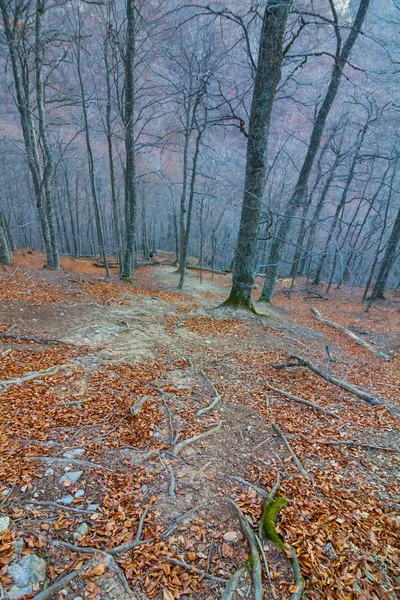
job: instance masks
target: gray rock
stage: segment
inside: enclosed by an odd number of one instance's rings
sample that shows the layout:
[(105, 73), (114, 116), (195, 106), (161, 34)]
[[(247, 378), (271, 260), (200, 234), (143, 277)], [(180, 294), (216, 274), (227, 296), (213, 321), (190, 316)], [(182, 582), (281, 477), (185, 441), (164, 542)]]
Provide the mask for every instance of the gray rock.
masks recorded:
[(62, 503), (67, 505), (72, 504), (72, 503), (74, 499), (72, 495), (67, 495), (59, 500), (58, 502)]
[(6, 517), (0, 517), (0, 532), (7, 530), (9, 527), (9, 523), (10, 521), (9, 517), (5, 516)]
[(49, 468), (45, 471), (44, 476), (48, 477), (54, 475), (54, 470), (51, 468)]
[(31, 585), (27, 586), (23, 588), (20, 588), (14, 585), (13, 585), (7, 593), (6, 591), (5, 596), (4, 596), (6, 600), (20, 600), (26, 594), (31, 594), (33, 590)]
[(76, 483), (83, 473), (83, 471), (76, 471), (74, 472), (69, 472), (60, 477), (59, 484), (64, 485), (67, 487), (71, 484), (66, 482)]
[(44, 581), (46, 576), (46, 564), (43, 559), (34, 554), (29, 554), (22, 557), (18, 562), (14, 562), (9, 565), (8, 571), (8, 575), (15, 583), (19, 588), (23, 588), (31, 584)]
[(74, 533), (72, 537), (76, 540), (86, 535), (87, 535), (89, 528), (88, 530), (88, 526), (85, 522), (83, 523), (82, 523)]
[(19, 559), (23, 550), (25, 549), (26, 545), (23, 538), (18, 538), (15, 543), (14, 545), (14, 549), (13, 558), (15, 560)]
[(87, 510), (91, 512), (94, 512), (99, 508), (99, 504), (90, 504), (89, 506), (88, 504)]
[(74, 494), (75, 498), (82, 498), (84, 496), (85, 492), (85, 490), (84, 489), (80, 489)]
[(83, 599), (80, 595), (79, 597), (76, 597), (72, 600), (83, 600)]
[(3, 490), (1, 494), (3, 496), (8, 496), (10, 494), (11, 490), (10, 488), (7, 488)]
[(143, 493), (147, 492), (148, 488), (148, 486), (144, 484), (143, 486), (142, 484), (142, 489), (141, 487)]
[(85, 450), (81, 448), (75, 448), (77, 449), (70, 450), (63, 453), (63, 457), (68, 458), (76, 458), (83, 455), (85, 452)]
[(325, 546), (323, 551), (324, 553), (329, 559), (334, 560), (338, 559), (338, 556), (333, 546), (329, 541)]

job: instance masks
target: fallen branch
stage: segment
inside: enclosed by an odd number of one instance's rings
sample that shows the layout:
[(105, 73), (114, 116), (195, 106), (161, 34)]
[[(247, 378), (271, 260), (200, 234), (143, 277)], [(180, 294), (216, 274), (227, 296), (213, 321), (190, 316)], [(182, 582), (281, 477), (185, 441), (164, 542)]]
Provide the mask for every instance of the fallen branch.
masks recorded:
[(262, 574), (262, 570), (258, 547), (255, 534), (246, 518), (244, 516), (241, 510), (232, 499), (227, 499), (234, 507), (237, 512), (243, 533), (247, 539), (250, 547), (250, 552), (251, 558), (250, 563), (252, 567), (252, 577), (254, 592), (254, 600), (262, 600), (263, 596)]
[(0, 387), (4, 389), (0, 391), (3, 391), (7, 389), (12, 385), (16, 385), (20, 384), (24, 382), (56, 374), (59, 371), (68, 367), (73, 366), (69, 364), (60, 364), (41, 371), (28, 373), (20, 378), (5, 380), (0, 381)]
[(33, 342), (39, 344), (58, 344), (68, 346), (74, 345), (68, 342), (63, 342), (57, 339), (42, 338), (36, 336), (22, 335), (6, 333), (0, 333), (0, 339), (6, 339), (18, 341), (22, 341)]
[(217, 582), (221, 582), (225, 583), (229, 580), (215, 576), (214, 576), (199, 568), (193, 565), (188, 564), (172, 558), (168, 557), (164, 557), (164, 561), (165, 560), (171, 563), (195, 572), (204, 577)]
[(80, 460), (71, 458), (51, 457), (37, 456), (31, 457), (25, 457), (25, 460), (30, 461), (38, 461), (46, 463), (53, 463), (72, 464), (83, 467), (100, 469), (105, 470), (110, 472), (114, 472), (113, 470), (100, 464), (89, 461)]
[(76, 570), (69, 573), (44, 590), (38, 594), (34, 596), (32, 600), (45, 600), (51, 597), (53, 593), (62, 588), (66, 585), (79, 574), (80, 570)]
[(212, 388), (215, 394), (214, 399), (209, 405), (197, 411), (196, 416), (200, 416), (209, 411), (213, 409), (221, 400), (221, 398), (218, 392), (215, 387), (207, 376), (203, 370), (199, 371)]
[(383, 404), (381, 400), (372, 396), (353, 385), (340, 380), (317, 367), (315, 364), (308, 360), (297, 356), (292, 356), (289, 358), (294, 358), (296, 362), (290, 362), (292, 361), (272, 366), (278, 369), (288, 367), (299, 367), (303, 366), (307, 367), (312, 371), (327, 381), (359, 397), (372, 405), (381, 405)]
[(276, 423), (272, 423), (273, 428), (282, 440), (284, 443), (298, 469), (303, 476), (310, 478), (310, 475), (303, 466), (301, 462), (296, 455), (290, 445), (286, 437), (282, 431)]
[(173, 447), (172, 454), (176, 456), (186, 447), (191, 444), (197, 442), (198, 440), (205, 439), (217, 432), (221, 429), (222, 425), (222, 421), (219, 421), (216, 426), (203, 433), (188, 439), (184, 440)]
[(285, 391), (278, 388), (272, 387), (268, 382), (264, 381), (264, 384), (271, 390), (281, 395), (291, 401), (303, 404), (323, 413), (328, 416), (339, 419), (342, 418), (336, 413), (328, 410), (310, 401), (305, 400), (292, 395)]
[(375, 348), (368, 343), (364, 340), (360, 338), (352, 332), (345, 327), (335, 322), (329, 320), (323, 317), (319, 311), (315, 308), (310, 308), (316, 319), (324, 324), (336, 329), (344, 333), (353, 340), (359, 345), (364, 347), (377, 356), (386, 360), (390, 361), (391, 357), (387, 354)]

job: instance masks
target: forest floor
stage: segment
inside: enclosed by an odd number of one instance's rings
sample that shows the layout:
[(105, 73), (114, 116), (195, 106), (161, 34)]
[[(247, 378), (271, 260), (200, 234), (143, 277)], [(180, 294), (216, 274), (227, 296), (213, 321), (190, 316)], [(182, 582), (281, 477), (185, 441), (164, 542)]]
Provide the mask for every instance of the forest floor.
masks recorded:
[[(346, 287), (332, 290), (328, 301), (316, 296), (305, 280), (298, 281), (290, 298), (286, 295), (290, 282), (281, 281), (273, 306), (257, 306), (266, 318), (216, 308), (229, 292), (230, 276), (204, 273), (202, 285), (195, 269), (188, 272), (184, 292), (178, 292), (176, 270), (167, 264), (137, 268), (133, 284), (119, 283), (116, 271), (108, 281), (90, 259), (63, 259), (60, 273), (43, 269), (43, 255), (18, 252), (12, 266), (0, 268), (0, 484), (0, 598), (101, 599), (219, 599), (230, 576), (246, 561), (249, 551), (231, 498), (255, 526), (265, 501), (255, 489), (233, 479), (239, 477), (269, 492), (280, 473), (279, 495), (290, 500), (281, 512), (276, 531), (296, 552), (306, 584), (305, 599), (392, 600), (400, 596), (399, 560), (400, 298), (392, 295), (365, 313), (360, 290)], [(264, 599), (289, 599), (297, 590), (287, 556), (270, 541), (264, 542), (270, 577), (263, 575)], [(343, 382), (353, 383), (383, 402), (375, 407), (302, 366), (277, 369), (272, 366), (287, 361), (291, 355), (304, 357)], [(387, 361), (347, 335), (313, 318), (312, 307), (392, 358)], [(37, 563), (36, 582), (15, 579), (26, 556)], [(245, 572), (234, 598), (253, 598), (250, 575)], [(269, 385), (316, 404), (334, 415), (289, 400)], [(217, 427), (208, 437), (198, 439), (178, 452), (179, 443)], [(297, 463), (272, 425), (278, 425), (301, 463)], [(136, 540), (142, 543), (126, 551), (114, 548)], [(51, 369), (36, 378), (20, 381), (25, 374)], [(47, 595), (40, 590), (61, 580), (62, 584)], [(217, 398), (214, 408), (197, 415)]]

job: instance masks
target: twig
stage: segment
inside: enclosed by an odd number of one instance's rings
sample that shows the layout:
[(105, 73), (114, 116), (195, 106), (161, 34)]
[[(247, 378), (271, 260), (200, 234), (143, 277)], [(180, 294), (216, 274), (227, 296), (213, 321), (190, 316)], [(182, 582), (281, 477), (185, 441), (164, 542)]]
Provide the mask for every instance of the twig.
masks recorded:
[(31, 457), (25, 457), (25, 460), (30, 461), (38, 461), (46, 463), (53, 463), (72, 464), (83, 467), (100, 469), (105, 470), (110, 472), (114, 472), (113, 470), (100, 464), (89, 461), (80, 460), (71, 458), (51, 457), (37, 456)]
[(288, 367), (300, 367), (304, 366), (309, 368), (312, 371), (330, 383), (334, 384), (343, 389), (359, 397), (372, 405), (381, 405), (383, 404), (381, 400), (372, 396), (353, 385), (344, 381), (342, 381), (320, 369), (310, 361), (301, 357), (295, 356), (294, 355), (289, 358), (294, 358), (296, 362), (291, 362), (291, 361), (277, 365), (273, 365), (273, 367), (278, 369)]
[(225, 583), (229, 580), (215, 576), (214, 576), (199, 568), (193, 565), (188, 564), (172, 558), (168, 557), (164, 557), (164, 561), (165, 560), (171, 563), (195, 572), (201, 575), (201, 576), (217, 582), (221, 582)]
[(131, 416), (135, 416), (139, 414), (142, 408), (147, 401), (151, 400), (151, 398), (146, 396), (144, 396), (141, 400), (135, 403), (131, 406), (130, 411), (129, 411)]
[(231, 478), (239, 483), (243, 484), (242, 485), (250, 487), (256, 490), (259, 495), (264, 498), (267, 499), (269, 498), (269, 494), (266, 491), (252, 483), (245, 480), (239, 477), (233, 476)]
[(350, 441), (335, 441), (313, 440), (306, 440), (313, 444), (318, 444), (332, 446), (345, 446), (365, 449), (368, 450), (372, 450), (385, 451), (399, 453), (400, 449), (388, 446), (379, 446), (368, 444), (364, 444), (359, 442), (348, 440)]
[(162, 539), (168, 538), (175, 529), (187, 518), (193, 514), (197, 511), (197, 507), (195, 507), (179, 516), (160, 536), (161, 540)]
[(298, 469), (303, 476), (310, 478), (310, 475), (305, 469), (291, 447), (286, 437), (282, 431), (276, 423), (272, 423), (273, 428), (282, 440), (284, 443)]
[[(114, 548), (107, 550), (107, 553), (113, 555), (118, 553), (122, 553), (132, 549), (135, 547), (144, 543), (149, 543), (150, 540), (140, 540), (141, 534), (142, 534), (143, 526), (145, 519), (150, 508), (150, 505), (148, 505), (143, 512), (139, 520), (137, 532), (134, 540), (123, 544)], [(153, 538), (151, 541), (154, 541)]]
[(258, 547), (255, 534), (250, 525), (244, 516), (241, 510), (232, 499), (227, 499), (234, 507), (237, 512), (242, 530), (249, 543), (251, 556), (252, 570), (252, 576), (255, 600), (262, 600), (263, 596), (262, 575), (262, 571)]
[(185, 440), (175, 445), (172, 452), (174, 456), (178, 456), (179, 453), (187, 446), (191, 444), (196, 442), (201, 439), (205, 439), (212, 435), (212, 434), (217, 432), (221, 429), (222, 425), (222, 421), (219, 421), (216, 426), (203, 433), (193, 437)]
[(215, 396), (213, 401), (207, 406), (197, 411), (196, 416), (200, 416), (209, 411), (213, 409), (221, 400), (221, 398), (217, 390), (203, 370), (199, 371), (212, 388), (214, 392)]
[(294, 402), (300, 403), (310, 407), (318, 411), (320, 411), (327, 416), (330, 416), (334, 418), (340, 419), (341, 417), (336, 413), (328, 410), (310, 401), (305, 400), (292, 395), (285, 391), (275, 387), (271, 386), (268, 382), (264, 381), (264, 383), (267, 387), (273, 391)]
[(34, 596), (32, 600), (45, 600), (51, 597), (53, 593), (62, 588), (66, 585), (79, 574), (80, 570), (76, 570), (69, 573), (44, 590), (38, 594)]

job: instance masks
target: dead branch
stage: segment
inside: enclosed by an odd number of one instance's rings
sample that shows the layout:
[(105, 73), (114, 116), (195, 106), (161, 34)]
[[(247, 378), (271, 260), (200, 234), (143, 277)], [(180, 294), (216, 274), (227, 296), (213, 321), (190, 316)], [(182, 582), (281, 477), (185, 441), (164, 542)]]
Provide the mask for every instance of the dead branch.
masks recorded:
[(20, 378), (5, 380), (0, 381), (0, 388), (4, 391), (12, 385), (17, 385), (23, 383), (23, 382), (32, 380), (53, 375), (59, 371), (68, 367), (73, 366), (69, 364), (60, 364), (41, 371), (28, 373)]
[(312, 371), (327, 381), (359, 397), (372, 405), (381, 405), (384, 403), (379, 399), (374, 397), (351, 384), (344, 381), (340, 380), (324, 371), (307, 359), (293, 355), (289, 358), (294, 358), (296, 362), (288, 362), (277, 365), (272, 365), (273, 367), (278, 369), (288, 367), (296, 367), (303, 366), (307, 367)]
[(272, 423), (273, 428), (282, 440), (284, 443), (299, 471), (304, 477), (310, 478), (310, 474), (306, 471), (301, 462), (296, 455), (290, 445), (286, 437), (282, 431), (276, 423)]
[(141, 400), (133, 404), (130, 408), (130, 414), (131, 416), (135, 416), (139, 414), (142, 408), (147, 401), (151, 400), (151, 398), (146, 396), (144, 396)]
[(260, 496), (266, 499), (270, 498), (269, 497), (269, 494), (263, 489), (250, 482), (247, 481), (239, 477), (233, 476), (231, 478), (244, 486), (253, 488)]
[(174, 446), (172, 452), (174, 456), (178, 456), (179, 453), (186, 447), (191, 444), (196, 442), (201, 439), (205, 439), (217, 432), (221, 429), (222, 425), (222, 421), (219, 421), (217, 425), (203, 433), (188, 439), (182, 441)]
[(181, 567), (195, 572), (204, 577), (214, 581), (219, 582), (226, 583), (228, 580), (209, 574), (205, 571), (193, 565), (188, 564), (172, 558), (168, 557), (164, 557), (164, 560)]
[(213, 384), (203, 370), (199, 371), (212, 388), (215, 394), (214, 399), (208, 406), (201, 409), (197, 411), (196, 416), (200, 416), (212, 409), (221, 401), (221, 398), (218, 392)]
[(268, 382), (264, 381), (265, 385), (270, 389), (275, 392), (281, 395), (291, 401), (303, 404), (323, 413), (327, 416), (330, 416), (334, 418), (340, 419), (341, 417), (336, 413), (328, 410), (310, 401), (305, 400), (292, 395), (287, 392), (278, 388), (271, 386)]
[(31, 457), (25, 457), (25, 461), (38, 461), (46, 463), (53, 463), (72, 464), (83, 467), (90, 468), (100, 469), (105, 470), (110, 472), (114, 472), (113, 470), (102, 465), (94, 462), (70, 458), (52, 457), (36, 456)]
[(33, 342), (39, 344), (58, 344), (68, 346), (74, 345), (68, 342), (63, 342), (57, 339), (42, 338), (36, 336), (22, 335), (6, 333), (0, 333), (0, 339), (6, 339), (18, 341), (22, 341)]
[(223, 594), (221, 597), (221, 600), (232, 600), (239, 585), (242, 576), (246, 570), (248, 566), (243, 565), (232, 575), (228, 581), (227, 585)]
[(58, 580), (53, 584), (38, 594), (33, 597), (33, 600), (45, 600), (51, 597), (53, 593), (62, 588), (66, 585), (79, 574), (79, 570), (76, 570), (69, 573), (65, 576)]
[(377, 356), (386, 360), (390, 361), (391, 357), (387, 354), (375, 348), (368, 343), (364, 340), (360, 338), (348, 329), (341, 325), (335, 322), (329, 320), (323, 317), (319, 311), (315, 308), (310, 308), (316, 319), (324, 324), (336, 329), (344, 333), (353, 340), (359, 345), (364, 347)]
[(252, 570), (252, 576), (255, 600), (262, 600), (263, 596), (262, 574), (262, 570), (258, 547), (255, 534), (247, 520), (240, 509), (233, 500), (229, 499), (228, 500), (234, 507), (237, 512), (243, 533), (247, 539), (250, 547)]

